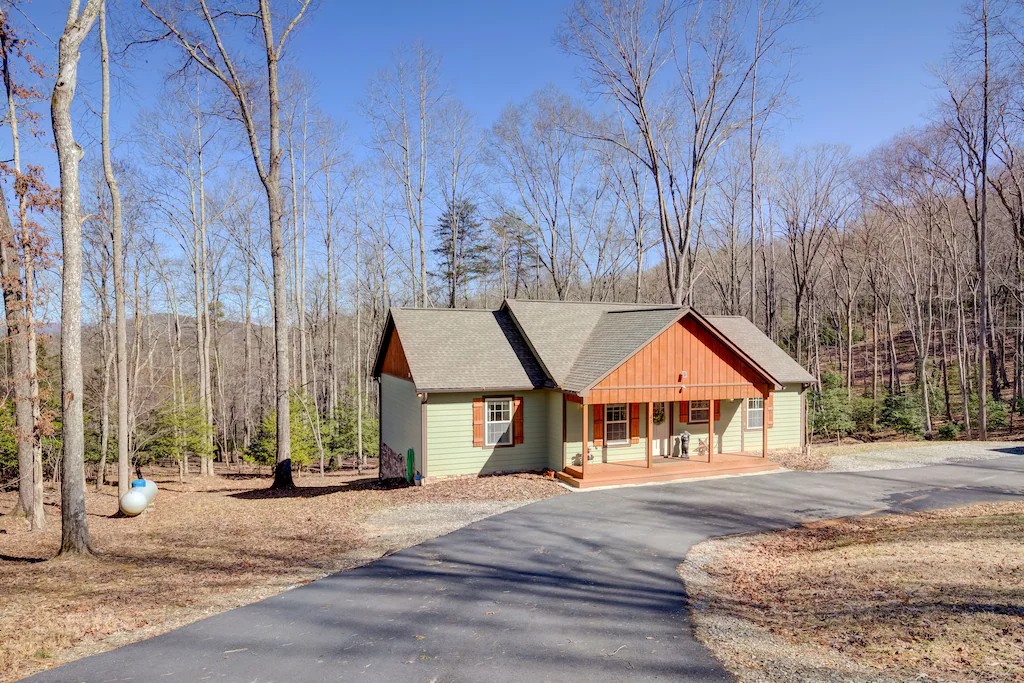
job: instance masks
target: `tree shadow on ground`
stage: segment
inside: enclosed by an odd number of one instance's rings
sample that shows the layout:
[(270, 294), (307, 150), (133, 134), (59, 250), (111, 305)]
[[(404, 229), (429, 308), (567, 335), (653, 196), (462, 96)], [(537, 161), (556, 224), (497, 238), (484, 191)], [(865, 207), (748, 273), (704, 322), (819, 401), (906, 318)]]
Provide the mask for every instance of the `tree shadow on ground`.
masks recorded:
[(47, 561), (48, 558), (42, 557), (26, 557), (12, 556), (0, 553), (0, 561), (5, 562), (9, 562), (29, 564), (41, 563)]
[(339, 484), (319, 486), (299, 486), (289, 489), (274, 489), (269, 487), (253, 489), (230, 494), (230, 497), (243, 500), (254, 500), (284, 498), (310, 498), (342, 492), (368, 490), (392, 490), (404, 488), (410, 485), (403, 480), (395, 480), (364, 479)]

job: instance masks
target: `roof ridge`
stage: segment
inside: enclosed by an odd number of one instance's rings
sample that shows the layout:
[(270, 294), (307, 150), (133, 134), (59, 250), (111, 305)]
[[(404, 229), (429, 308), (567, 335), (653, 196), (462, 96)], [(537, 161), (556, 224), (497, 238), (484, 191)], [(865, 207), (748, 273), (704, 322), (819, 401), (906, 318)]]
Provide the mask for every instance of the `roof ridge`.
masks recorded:
[(572, 301), (541, 299), (523, 299), (507, 298), (505, 301), (512, 303), (537, 303), (582, 305), (605, 306), (609, 305), (622, 306), (653, 307), (663, 307), (678, 306), (674, 304), (654, 303), (622, 302), (614, 301)]
[(392, 310), (403, 311), (432, 312), (438, 312), (442, 311), (451, 312), (468, 312), (481, 313), (479, 312), (496, 313), (501, 309), (483, 308), (458, 308), (436, 307), (432, 308), (412, 307), (392, 307)]
[(617, 314), (643, 312), (653, 312), (675, 310), (686, 310), (688, 307), (681, 305), (661, 305), (659, 306), (653, 306), (642, 308), (628, 308), (616, 310), (610, 310), (604, 312), (607, 314)]

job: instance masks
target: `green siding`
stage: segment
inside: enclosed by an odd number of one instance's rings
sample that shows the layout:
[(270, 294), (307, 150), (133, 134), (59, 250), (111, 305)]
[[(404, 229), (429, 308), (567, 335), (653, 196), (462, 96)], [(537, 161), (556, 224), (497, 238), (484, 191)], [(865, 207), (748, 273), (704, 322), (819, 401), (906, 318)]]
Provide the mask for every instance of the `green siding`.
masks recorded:
[[(742, 400), (721, 400), (720, 418), (715, 424), (715, 452), (761, 452), (761, 430), (745, 430)], [(800, 443), (801, 419), (801, 385), (785, 385), (785, 390), (776, 392), (774, 398), (774, 418), (773, 427), (769, 429), (769, 450), (798, 447)], [(707, 423), (688, 424), (680, 419), (687, 416), (679, 416), (679, 404), (675, 403), (673, 434), (677, 435), (689, 430), (691, 436), (691, 453), (695, 453), (699, 440), (707, 438)]]
[(404, 456), (410, 448), (414, 449), (417, 470), (422, 472), (421, 447), (421, 405), (413, 383), (387, 374), (382, 374), (380, 379), (381, 421), (381, 441), (396, 452)]
[[(768, 444), (769, 450), (795, 448), (800, 447), (802, 423), (801, 419), (802, 401), (801, 396), (802, 386), (798, 384), (790, 384), (774, 394), (774, 416), (773, 425), (768, 431)], [(746, 450), (756, 453), (760, 453), (762, 444), (760, 430), (743, 430), (743, 440)], [(738, 423), (742, 424), (742, 410), (737, 416)]]
[(620, 445), (606, 445), (600, 448), (593, 447), (594, 430), (593, 409), (591, 405), (589, 425), (590, 442), (595, 456), (594, 462), (617, 462), (633, 460), (646, 460), (647, 454), (646, 446), (647, 442), (647, 413), (646, 404), (641, 404), (640, 409), (639, 442)]
[(720, 420), (716, 422), (715, 430), (716, 436), (716, 445), (715, 452), (722, 453), (734, 453), (743, 451), (742, 416), (742, 400), (721, 400)]
[(472, 404), (474, 398), (486, 395), (507, 395), (476, 393), (434, 393), (429, 395), (427, 406), (427, 476), (471, 475), (513, 471), (538, 470), (548, 467), (550, 442), (548, 428), (551, 407), (548, 390), (514, 392), (523, 398), (524, 422), (524, 439), (522, 444), (505, 447), (474, 447)]
[(566, 464), (571, 465), (580, 463), (581, 450), (583, 406), (577, 403), (569, 402), (566, 406)]
[[(475, 448), (472, 444), (472, 402), (474, 398), (492, 394), (476, 393), (430, 394), (427, 406), (427, 474), (431, 477), (542, 469), (546, 467), (557, 470), (562, 469), (562, 394), (553, 390), (514, 392), (524, 399), (524, 443), (516, 446)], [(419, 403), (411, 384), (385, 375), (382, 379), (382, 404), (385, 408), (382, 429), (385, 443), (396, 450), (414, 447), (419, 457)], [(715, 424), (716, 452), (759, 452), (761, 431), (744, 431), (742, 400), (726, 400), (721, 403), (721, 418)], [(787, 385), (785, 390), (776, 393), (774, 426), (769, 432), (769, 448), (794, 448), (800, 444), (800, 385)], [(647, 437), (647, 406), (642, 403), (640, 414), (640, 439), (638, 443), (619, 446), (593, 447), (593, 411), (588, 409), (588, 432), (596, 463), (646, 459)], [(583, 406), (570, 402), (566, 404), (567, 464), (580, 463)], [(681, 422), (678, 402), (673, 409), (674, 423), (672, 433), (676, 436), (685, 430), (691, 432), (691, 453), (695, 452), (698, 439), (706, 439), (707, 425)], [(397, 448), (394, 443), (407, 443)]]
[(774, 396), (774, 417), (773, 426), (769, 431), (769, 450), (799, 447), (801, 442), (801, 386), (797, 384), (785, 385), (784, 390), (776, 392)]
[(562, 424), (562, 417), (563, 395), (559, 392), (545, 391), (546, 398), (548, 421), (547, 433), (548, 437), (547, 447), (548, 451), (548, 468), (557, 471), (563, 469)]
[[(588, 422), (588, 442), (594, 457), (593, 462), (616, 462), (646, 459), (647, 427), (647, 409), (645, 404), (641, 404), (640, 413), (640, 438), (638, 443), (632, 443), (621, 445), (606, 445), (599, 448), (594, 446), (594, 431), (593, 406), (587, 406)], [(567, 442), (568, 464), (580, 464), (582, 429), (582, 406), (571, 402), (567, 407)]]
[[(706, 422), (691, 424), (687, 422), (689, 416), (680, 414), (681, 408), (681, 402), (675, 402), (672, 409), (673, 415), (673, 436), (679, 435), (686, 431), (690, 433), (690, 448), (689, 452), (691, 456), (696, 455), (700, 439), (707, 441), (708, 426)], [(724, 430), (721, 424), (716, 423), (715, 432), (716, 452), (721, 452), (722, 435)], [(728, 414), (725, 403), (723, 402), (721, 419), (726, 419)]]

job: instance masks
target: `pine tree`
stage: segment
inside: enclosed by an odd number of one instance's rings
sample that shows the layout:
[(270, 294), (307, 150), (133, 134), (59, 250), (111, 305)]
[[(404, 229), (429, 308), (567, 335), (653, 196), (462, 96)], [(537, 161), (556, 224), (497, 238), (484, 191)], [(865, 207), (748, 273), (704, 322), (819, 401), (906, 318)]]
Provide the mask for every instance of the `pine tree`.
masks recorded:
[(535, 280), (539, 265), (535, 231), (518, 214), (511, 212), (504, 212), (490, 222), (490, 228), (497, 245), (498, 266), (501, 277), (502, 297), (518, 298), (521, 289), (528, 290), (528, 282)]
[(491, 270), (492, 265), (491, 250), (475, 204), (465, 199), (458, 199), (447, 207), (434, 231), (435, 239), (438, 245), (432, 251), (438, 258), (439, 271), (433, 274), (445, 280), (448, 297), (448, 306), (454, 309), (460, 292), (467, 298), (469, 285)]
[[(358, 411), (357, 398), (354, 387), (350, 387), (339, 404), (331, 421), (330, 435), (328, 439), (328, 446), (332, 454), (337, 457), (340, 464), (346, 456), (356, 455), (358, 451), (357, 419)], [(379, 425), (376, 413), (363, 405), (363, 425), (362, 434), (363, 452), (374, 456), (378, 451)]]
[[(313, 435), (298, 396), (293, 393), (290, 397), (289, 425), (291, 457), (293, 466), (298, 469), (309, 466), (314, 460), (315, 445)], [(271, 465), (275, 463), (277, 450), (277, 414), (274, 410), (263, 422), (257, 436), (242, 457), (247, 461), (259, 465)]]

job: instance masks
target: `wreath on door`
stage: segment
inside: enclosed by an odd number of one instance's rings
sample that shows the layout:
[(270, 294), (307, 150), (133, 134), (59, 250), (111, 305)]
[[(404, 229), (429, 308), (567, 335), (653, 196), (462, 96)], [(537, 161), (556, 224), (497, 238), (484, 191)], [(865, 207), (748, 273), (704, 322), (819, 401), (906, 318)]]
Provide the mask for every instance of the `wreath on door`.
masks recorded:
[(654, 406), (653, 416), (652, 420), (654, 424), (659, 425), (663, 424), (665, 420), (665, 403), (659, 403)]

